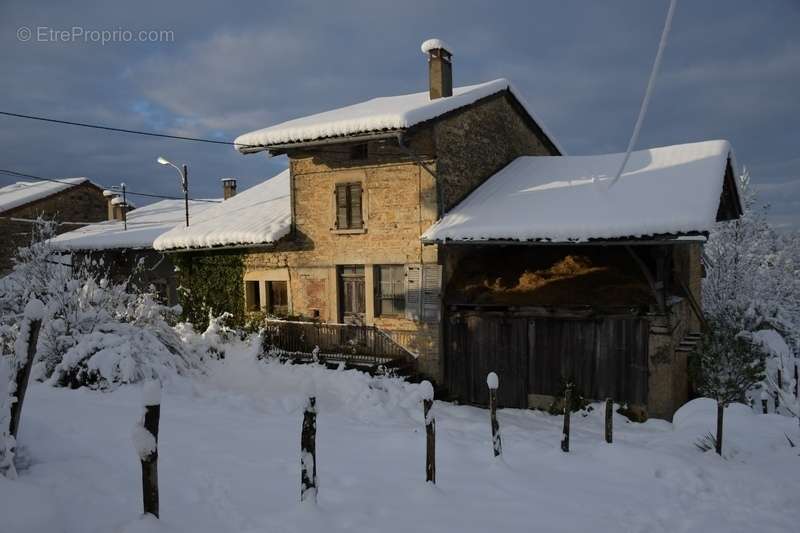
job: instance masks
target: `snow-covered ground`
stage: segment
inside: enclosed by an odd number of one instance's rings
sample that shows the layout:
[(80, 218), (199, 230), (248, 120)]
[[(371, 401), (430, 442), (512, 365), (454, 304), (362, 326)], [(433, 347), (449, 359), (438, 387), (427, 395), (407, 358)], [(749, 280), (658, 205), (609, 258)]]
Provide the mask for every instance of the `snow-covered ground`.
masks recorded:
[[(25, 400), (21, 432), (22, 459), (28, 462), (14, 482), (0, 477), (0, 529), (3, 533), (153, 531), (210, 532), (363, 532), (612, 531), (616, 532), (657, 531), (799, 531), (800, 517), (800, 448), (790, 448), (784, 432), (799, 442), (796, 420), (775, 415), (757, 415), (742, 405), (729, 408), (726, 415), (726, 460), (694, 448), (697, 438), (713, 430), (714, 404), (698, 399), (679, 412), (674, 424), (654, 420), (638, 425), (616, 415), (614, 445), (603, 442), (601, 410), (573, 417), (570, 454), (560, 452), (561, 418), (534, 411), (503, 410), (499, 413), (504, 453), (503, 461), (493, 460), (488, 413), (482, 409), (435, 402), (437, 432), (437, 486), (424, 483), (425, 438), (419, 387), (395, 379), (371, 378), (363, 373), (255, 361), (253, 349), (231, 350), (201, 378), (175, 378), (165, 385), (159, 439), (160, 521), (141, 519), (141, 467), (130, 436), (141, 412), (142, 386), (124, 386), (110, 393), (32, 385)], [(299, 444), (304, 395), (313, 390), (318, 398), (317, 454), (320, 491), (318, 505), (299, 504)]]

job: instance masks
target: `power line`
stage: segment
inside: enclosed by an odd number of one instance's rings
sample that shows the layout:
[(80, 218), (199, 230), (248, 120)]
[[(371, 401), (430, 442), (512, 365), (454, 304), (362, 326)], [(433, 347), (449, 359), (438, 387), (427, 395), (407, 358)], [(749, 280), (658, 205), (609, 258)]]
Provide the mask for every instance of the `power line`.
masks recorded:
[(208, 139), (195, 137), (172, 135), (155, 132), (151, 132), (113, 127), (101, 125), (56, 119), (40, 116), (23, 114), (4, 111), (0, 111), (0, 115), (59, 124), (83, 127), (108, 131), (133, 134), (178, 140), (216, 144), (239, 147), (243, 147), (252, 148), (257, 146), (225, 141)]
[[(43, 177), (35, 175), (4, 169), (0, 169), (0, 173), (16, 177), (22, 177), (42, 181), (75, 185), (72, 183), (67, 181)], [(133, 192), (126, 189), (126, 194), (155, 198), (164, 199), (183, 200), (183, 197), (163, 195), (139, 192)], [(202, 199), (190, 198), (190, 201), (212, 203), (221, 203), (221, 200)], [(103, 187), (107, 189), (112, 189), (112, 187)]]

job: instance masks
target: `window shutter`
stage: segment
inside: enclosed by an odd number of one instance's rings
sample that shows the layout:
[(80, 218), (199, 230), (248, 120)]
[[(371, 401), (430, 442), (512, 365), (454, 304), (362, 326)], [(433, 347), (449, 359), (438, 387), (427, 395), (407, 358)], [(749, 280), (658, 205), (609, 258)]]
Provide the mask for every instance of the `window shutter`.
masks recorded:
[(441, 285), (442, 281), (442, 266), (437, 264), (423, 265), (422, 274), (422, 319), (426, 321), (438, 321), (440, 317)]
[(336, 229), (347, 229), (348, 223), (347, 186), (344, 184), (337, 184), (335, 190), (336, 212)]
[(406, 266), (405, 285), (406, 307), (406, 318), (413, 320), (419, 320), (421, 312), (421, 296), (422, 270), (421, 265), (412, 264)]
[(356, 229), (361, 228), (363, 224), (362, 213), (362, 188), (360, 183), (353, 183), (349, 185), (349, 209), (350, 213), (349, 222), (349, 228)]

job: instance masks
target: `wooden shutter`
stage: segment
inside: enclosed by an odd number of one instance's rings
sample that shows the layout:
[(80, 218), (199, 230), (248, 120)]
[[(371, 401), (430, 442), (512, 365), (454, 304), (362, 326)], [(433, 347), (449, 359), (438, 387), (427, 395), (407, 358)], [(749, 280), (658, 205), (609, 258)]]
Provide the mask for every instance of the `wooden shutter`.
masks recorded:
[(426, 321), (438, 321), (440, 313), (440, 299), (442, 271), (442, 266), (437, 264), (429, 264), (423, 266), (422, 273), (422, 319)]
[(405, 286), (406, 308), (405, 310), (407, 319), (416, 320), (420, 318), (421, 311), (422, 289), (421, 291), (422, 279), (422, 270), (421, 265), (416, 264), (406, 266)]
[(348, 228), (348, 211), (347, 194), (348, 192), (346, 184), (337, 184), (335, 190), (336, 212), (336, 229), (344, 229)]
[(362, 209), (362, 187), (360, 183), (353, 183), (348, 185), (349, 199), (349, 223), (348, 227), (352, 229), (358, 229), (363, 226)]

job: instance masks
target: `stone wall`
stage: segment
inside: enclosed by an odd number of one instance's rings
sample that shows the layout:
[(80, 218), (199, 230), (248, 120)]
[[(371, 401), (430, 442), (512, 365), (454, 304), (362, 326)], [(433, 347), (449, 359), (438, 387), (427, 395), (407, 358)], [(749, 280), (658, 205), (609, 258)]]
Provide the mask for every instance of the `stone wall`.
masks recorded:
[(443, 183), (442, 192), (445, 210), (449, 210), (487, 179), (516, 158), (525, 155), (558, 155), (550, 149), (546, 139), (541, 138), (530, 122), (521, 112), (519, 105), (508, 90), (484, 99), (471, 108), (447, 116), (433, 124), (437, 149), (437, 169)]
[[(60, 221), (95, 222), (107, 219), (107, 201), (102, 195), (101, 189), (89, 183), (84, 183), (44, 198), (1, 213), (0, 217), (9, 217), (24, 219), (35, 219), (39, 216)], [(31, 223), (12, 221), (0, 218), (0, 276), (11, 270), (15, 254), (18, 247), (30, 245)], [(71, 225), (59, 225), (56, 233), (61, 233), (76, 229), (81, 226)]]

